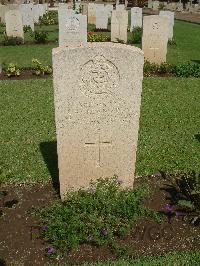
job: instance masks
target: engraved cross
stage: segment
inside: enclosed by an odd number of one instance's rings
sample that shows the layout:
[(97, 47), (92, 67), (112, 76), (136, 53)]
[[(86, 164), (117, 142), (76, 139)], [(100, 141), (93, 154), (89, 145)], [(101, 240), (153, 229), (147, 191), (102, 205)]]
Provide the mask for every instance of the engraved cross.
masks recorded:
[(101, 140), (101, 137), (99, 132), (98, 134), (98, 138), (97, 142), (87, 142), (85, 143), (85, 147), (94, 147), (98, 149), (98, 153), (97, 164), (98, 167), (101, 167), (101, 159), (102, 147), (107, 147), (112, 146), (112, 142), (111, 141)]
[(152, 49), (154, 53), (153, 55), (155, 58), (156, 54), (156, 50), (159, 50), (159, 48), (150, 48), (151, 51)]

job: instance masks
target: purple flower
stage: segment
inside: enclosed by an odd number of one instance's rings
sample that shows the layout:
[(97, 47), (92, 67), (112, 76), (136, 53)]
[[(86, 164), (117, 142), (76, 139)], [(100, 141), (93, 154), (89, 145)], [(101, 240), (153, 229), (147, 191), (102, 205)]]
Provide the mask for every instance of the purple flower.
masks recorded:
[(92, 241), (93, 240), (93, 236), (90, 234), (88, 237), (88, 241)]
[(44, 226), (42, 226), (42, 230), (45, 231), (49, 230), (48, 229), (48, 226), (46, 225)]
[(165, 206), (165, 210), (168, 212), (172, 212), (173, 210), (173, 206), (169, 204), (166, 204)]
[(90, 194), (91, 193), (92, 194), (96, 193), (96, 188), (92, 187), (89, 189)]
[(105, 228), (101, 230), (101, 235), (103, 236), (107, 236), (108, 234), (108, 232)]
[(158, 171), (154, 173), (154, 176), (157, 177), (161, 177), (161, 173)]
[(179, 211), (176, 211), (176, 217), (179, 218), (179, 217), (184, 215), (185, 214)]
[(48, 255), (49, 254), (53, 254), (55, 251), (56, 250), (52, 247), (48, 247), (47, 250)]

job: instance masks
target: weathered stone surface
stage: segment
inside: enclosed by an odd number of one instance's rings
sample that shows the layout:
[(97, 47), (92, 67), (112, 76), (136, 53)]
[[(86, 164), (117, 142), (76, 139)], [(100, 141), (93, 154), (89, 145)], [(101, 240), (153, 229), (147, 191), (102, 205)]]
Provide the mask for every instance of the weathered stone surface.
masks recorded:
[(132, 9), (131, 7), (131, 32), (132, 30), (132, 29), (138, 27), (142, 27), (142, 8), (137, 7), (133, 7)]
[(153, 5), (153, 1), (152, 0), (148, 0), (148, 8), (151, 8), (152, 10)]
[(5, 23), (5, 14), (8, 10), (8, 6), (4, 5), (0, 5), (0, 21), (3, 23)]
[(96, 28), (101, 29), (107, 29), (108, 23), (108, 13), (104, 6), (105, 5), (96, 5)]
[(57, 145), (60, 187), (62, 199), (66, 190), (72, 188), (77, 189), (81, 187), (87, 187), (90, 181), (102, 177), (111, 177), (116, 174), (123, 182), (124, 186), (133, 186), (134, 177), (140, 112), (143, 72), (143, 52), (138, 48), (121, 44), (107, 43), (87, 43), (86, 45), (74, 46), (53, 49), (53, 61), (55, 108), (57, 139)]
[(88, 23), (91, 24), (95, 24), (96, 26), (96, 8), (94, 3), (89, 3), (88, 6)]
[(121, 40), (125, 42), (126, 44), (127, 40), (127, 36), (128, 18), (128, 13), (126, 10), (120, 11), (116, 11), (115, 9), (112, 13), (111, 22), (111, 41), (116, 42), (119, 40)]
[(173, 36), (174, 19), (174, 12), (168, 11), (160, 11), (159, 15), (162, 16), (167, 17), (169, 19), (168, 30), (168, 39), (172, 40)]
[(111, 4), (107, 4), (106, 3), (105, 8), (108, 14), (108, 17), (111, 18), (112, 13), (113, 9), (113, 5)]
[(7, 11), (5, 15), (6, 28), (6, 32), (7, 36), (12, 37), (20, 37), (24, 39), (24, 34), (23, 30), (22, 17), (21, 13), (18, 9), (14, 9), (14, 10)]
[(121, 4), (117, 5), (116, 6), (116, 10), (119, 11), (125, 10), (125, 5)]
[(69, 11), (69, 13), (64, 15), (60, 15), (59, 18), (59, 46), (63, 46), (68, 45), (74, 43), (86, 43), (87, 41), (87, 17), (86, 15), (78, 14), (72, 14), (74, 13)]
[(33, 32), (34, 30), (34, 25), (33, 10), (33, 4), (22, 4), (20, 7), (21, 12), (22, 14), (22, 18), (23, 26), (30, 26)]
[(167, 46), (168, 40), (168, 31), (169, 19), (166, 17), (162, 17), (157, 15), (153, 15), (151, 16), (145, 16), (143, 19), (143, 30), (142, 45), (142, 49), (144, 53), (145, 59), (150, 62), (159, 64), (163, 62), (166, 62)]
[(159, 1), (153, 1), (153, 10), (155, 10), (155, 11), (159, 9), (159, 5), (160, 5)]

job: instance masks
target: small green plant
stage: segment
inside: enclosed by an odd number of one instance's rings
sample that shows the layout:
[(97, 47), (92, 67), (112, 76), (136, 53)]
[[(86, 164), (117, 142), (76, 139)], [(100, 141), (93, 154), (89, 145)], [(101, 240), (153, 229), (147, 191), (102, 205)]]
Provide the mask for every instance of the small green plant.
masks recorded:
[(49, 11), (47, 12), (43, 15), (43, 16), (39, 18), (39, 25), (46, 25), (46, 26), (50, 25), (54, 25), (58, 24), (58, 16), (57, 12), (53, 11)]
[(129, 40), (129, 43), (132, 44), (140, 44), (142, 40), (142, 28), (140, 27), (137, 27), (133, 28), (133, 30), (131, 34), (131, 36)]
[(147, 76), (151, 76), (153, 73), (153, 75), (157, 73), (158, 71), (159, 65), (151, 63), (147, 61), (145, 61), (144, 66), (144, 75)]
[(92, 32), (88, 32), (87, 39), (88, 37), (88, 42), (106, 42), (110, 41), (110, 37), (109, 37), (106, 35), (100, 34), (96, 34)]
[(188, 63), (179, 65), (175, 66), (172, 66), (171, 72), (176, 76), (179, 77), (192, 77), (199, 78), (200, 76), (200, 64), (195, 64)]
[(173, 38), (168, 40), (168, 44), (171, 46), (176, 46), (177, 45), (175, 39)]
[(9, 77), (16, 76), (20, 76), (21, 74), (21, 72), (18, 66), (16, 65), (18, 64), (10, 63), (6, 69), (5, 71), (7, 76)]
[(24, 44), (24, 42), (23, 38), (17, 37), (10, 37), (5, 34), (4, 33), (4, 38), (2, 42), (4, 46), (13, 46), (20, 45)]
[(32, 32), (32, 30), (30, 26), (25, 25), (24, 27), (23, 25), (23, 29), (24, 33), (30, 32), (31, 34)]
[(52, 73), (52, 68), (49, 66), (42, 65), (42, 63), (37, 59), (32, 59), (33, 69), (33, 74), (38, 76), (43, 75), (47, 75)]
[(32, 33), (31, 36), (34, 37), (36, 43), (46, 43), (46, 42), (48, 38), (48, 32), (44, 31), (36, 31)]
[(146, 208), (142, 205), (143, 200), (150, 194), (147, 187), (142, 186), (123, 190), (121, 187), (122, 182), (115, 177), (108, 179), (100, 179), (96, 182), (91, 184), (88, 190), (81, 189), (77, 191), (71, 191), (67, 192), (64, 202), (58, 201), (49, 207), (38, 210), (37, 208), (36, 214), (39, 215), (42, 222), (41, 225), (42, 231), (41, 235), (54, 251), (68, 251), (84, 243), (93, 244), (99, 246), (105, 245), (112, 247), (116, 250), (117, 245), (116, 238), (124, 237), (129, 234), (132, 227), (137, 220), (144, 217), (151, 217), (160, 222), (160, 216), (153, 210)]

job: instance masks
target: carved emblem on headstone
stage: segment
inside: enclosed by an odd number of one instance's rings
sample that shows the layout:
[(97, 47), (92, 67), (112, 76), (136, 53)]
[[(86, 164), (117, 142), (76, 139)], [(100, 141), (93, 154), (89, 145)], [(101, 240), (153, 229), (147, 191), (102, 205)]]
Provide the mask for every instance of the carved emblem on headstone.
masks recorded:
[(80, 26), (80, 22), (79, 22), (78, 18), (75, 17), (71, 17), (67, 19), (66, 23), (66, 27), (67, 31), (76, 31), (78, 30)]
[(91, 60), (85, 63), (81, 69), (81, 90), (87, 97), (98, 95), (107, 95), (115, 93), (115, 89), (119, 84), (120, 77), (119, 72), (116, 66), (102, 55), (97, 55)]

